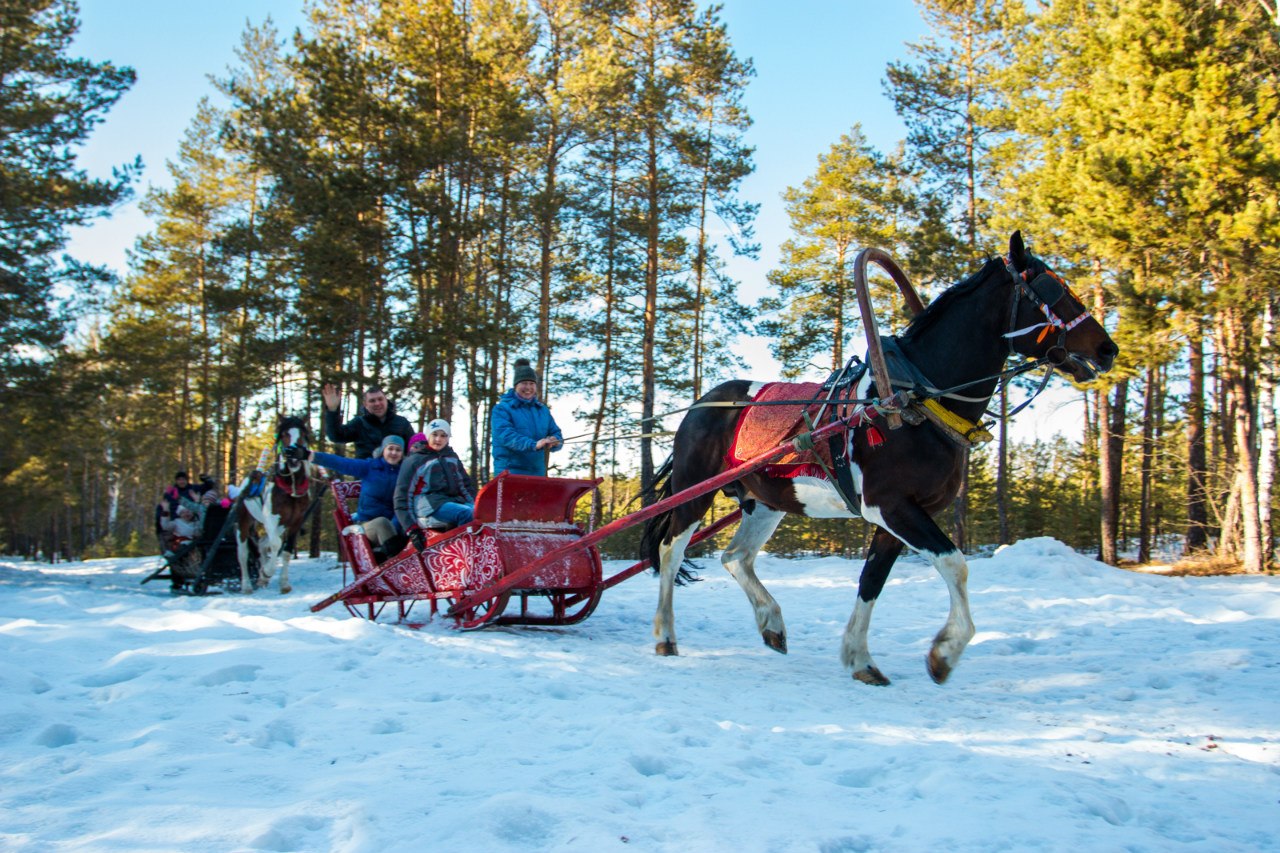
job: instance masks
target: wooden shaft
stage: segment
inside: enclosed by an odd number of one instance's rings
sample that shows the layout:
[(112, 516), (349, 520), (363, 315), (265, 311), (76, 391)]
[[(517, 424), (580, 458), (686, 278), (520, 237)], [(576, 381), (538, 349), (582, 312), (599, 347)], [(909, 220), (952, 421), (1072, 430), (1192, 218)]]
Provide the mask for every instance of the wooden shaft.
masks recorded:
[[(461, 612), (515, 588), (538, 572), (571, 554), (591, 546), (609, 536), (661, 514), (673, 507), (720, 488), (766, 465), (778, 457), (795, 450), (795, 438), (720, 474), (685, 489), (638, 511), (618, 519), (575, 541), (554, 550), (524, 567), (506, 576), (497, 583), (483, 588), (457, 601), (446, 614), (454, 618)], [(849, 428), (847, 423), (837, 420), (810, 433), (814, 440)]]

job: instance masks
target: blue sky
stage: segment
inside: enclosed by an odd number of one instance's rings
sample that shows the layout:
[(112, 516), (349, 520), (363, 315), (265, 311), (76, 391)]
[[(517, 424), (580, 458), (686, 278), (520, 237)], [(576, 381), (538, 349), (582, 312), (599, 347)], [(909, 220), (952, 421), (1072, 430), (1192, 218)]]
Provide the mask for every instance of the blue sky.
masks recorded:
[[(739, 56), (752, 58), (757, 72), (746, 96), (754, 124), (748, 139), (756, 148), (757, 171), (743, 184), (743, 196), (762, 205), (757, 224), (762, 259), (735, 261), (732, 268), (742, 283), (742, 298), (752, 302), (764, 293), (765, 275), (776, 261), (778, 245), (789, 236), (780, 194), (815, 171), (816, 158), (859, 121), (872, 144), (889, 151), (905, 133), (880, 85), (887, 62), (905, 56), (904, 43), (920, 39), (925, 31), (912, 3), (907, 0), (727, 0), (722, 13)], [(284, 34), (305, 23), (301, 0), (220, 0), (206, 4), (163, 0), (80, 0), (82, 27), (75, 46), (76, 55), (133, 66), (139, 81), (118, 103), (84, 149), (80, 163), (92, 174), (105, 174), (113, 166), (140, 154), (146, 167), (138, 196), (151, 184), (169, 185), (165, 161), (172, 159), (201, 96), (214, 94), (207, 77), (225, 74), (247, 20), (259, 23), (269, 15)], [(125, 271), (126, 251), (151, 226), (133, 202), (76, 236), (71, 250), (79, 257)]]

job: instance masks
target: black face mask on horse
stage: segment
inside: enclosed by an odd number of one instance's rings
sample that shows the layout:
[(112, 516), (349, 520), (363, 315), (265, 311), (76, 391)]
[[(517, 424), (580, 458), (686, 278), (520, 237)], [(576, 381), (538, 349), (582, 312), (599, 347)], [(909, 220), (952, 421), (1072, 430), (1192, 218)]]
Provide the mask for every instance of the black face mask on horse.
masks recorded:
[[(939, 684), (948, 678), (974, 633), (967, 597), (967, 560), (931, 517), (951, 504), (958, 492), (969, 447), (958, 424), (973, 425), (983, 416), (1010, 354), (1028, 356), (1082, 383), (1111, 368), (1119, 349), (1061, 278), (1025, 249), (1020, 233), (1013, 234), (1007, 258), (990, 260), (976, 273), (943, 293), (896, 339), (896, 350), (934, 390), (945, 388), (913, 424), (889, 430), (874, 409), (862, 409), (836, 451), (847, 466), (840, 481), (818, 475), (801, 465), (786, 473), (778, 466), (751, 471), (724, 489), (744, 508), (743, 518), (721, 561), (750, 599), (765, 644), (785, 653), (787, 636), (779, 606), (754, 573), (754, 559), (786, 513), (817, 517), (860, 517), (876, 526), (859, 584), (858, 599), (843, 636), (841, 658), (856, 680), (881, 686), (889, 683), (870, 655), (867, 639), (872, 609), (904, 545), (926, 557), (948, 584), (951, 610), (927, 657), (928, 674)], [(730, 469), (744, 404), (758, 400), (763, 384), (737, 380), (721, 384), (703, 397), (677, 429), (672, 455), (660, 473), (658, 497), (666, 497)], [(653, 565), (660, 567), (660, 595), (654, 625), (657, 654), (677, 654), (672, 591), (686, 548), (714, 497), (707, 493), (650, 520), (641, 541)], [(791, 415), (789, 436), (806, 429), (800, 404)], [(859, 399), (871, 394), (871, 377), (866, 374), (852, 394)]]

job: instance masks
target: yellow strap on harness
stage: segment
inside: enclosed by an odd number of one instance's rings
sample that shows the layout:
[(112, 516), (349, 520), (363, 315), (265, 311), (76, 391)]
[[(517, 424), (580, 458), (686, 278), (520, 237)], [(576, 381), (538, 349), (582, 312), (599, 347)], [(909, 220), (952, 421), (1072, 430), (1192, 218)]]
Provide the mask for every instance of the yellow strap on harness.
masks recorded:
[(940, 424), (952, 430), (970, 444), (983, 444), (993, 440), (991, 433), (977, 424), (970, 422), (946, 408), (935, 399), (930, 398), (920, 401), (930, 415), (930, 420)]

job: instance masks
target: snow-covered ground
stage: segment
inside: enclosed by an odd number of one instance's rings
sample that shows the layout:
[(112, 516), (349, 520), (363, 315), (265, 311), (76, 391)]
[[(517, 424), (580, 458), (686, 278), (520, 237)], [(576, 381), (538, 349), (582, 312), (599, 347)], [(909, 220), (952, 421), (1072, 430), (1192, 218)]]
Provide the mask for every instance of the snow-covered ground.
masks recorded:
[(1280, 579), (1271, 577), (1168, 578), (1115, 570), (1039, 538), (972, 562), (971, 597), (979, 633), (947, 686), (930, 682), (922, 659), (947, 610), (944, 584), (915, 558), (899, 563), (876, 610), (871, 649), (893, 686), (877, 689), (853, 682), (838, 664), (838, 641), (853, 603), (858, 564), (840, 559), (761, 559), (761, 573), (787, 617), (790, 655), (780, 656), (761, 645), (745, 597), (714, 560), (703, 560), (705, 582), (676, 591), (679, 658), (655, 658), (649, 633), (657, 583), (644, 575), (609, 591), (593, 617), (577, 627), (456, 632), (438, 620), (419, 631), (355, 620), (337, 607), (313, 616), (307, 607), (340, 586), (332, 558), (294, 563), (292, 595), (170, 597), (164, 581), (138, 586), (155, 560), (109, 560), (53, 565), (0, 561), (0, 849), (18, 851), (733, 851), (1280, 851)]

